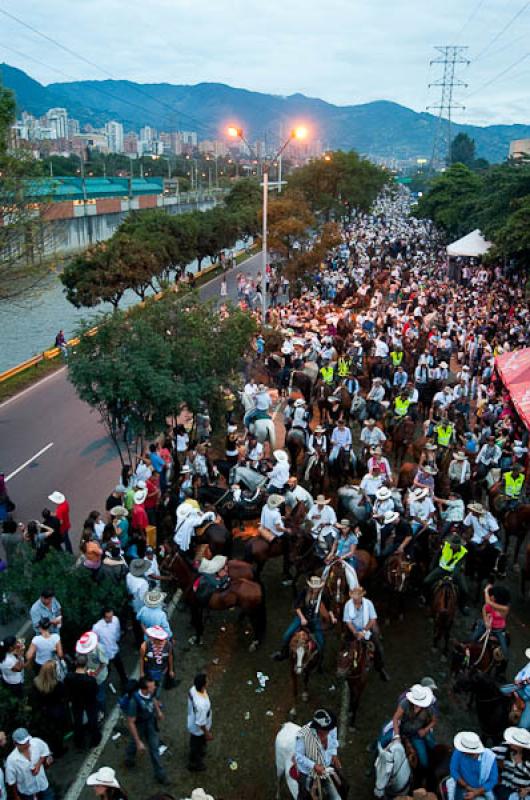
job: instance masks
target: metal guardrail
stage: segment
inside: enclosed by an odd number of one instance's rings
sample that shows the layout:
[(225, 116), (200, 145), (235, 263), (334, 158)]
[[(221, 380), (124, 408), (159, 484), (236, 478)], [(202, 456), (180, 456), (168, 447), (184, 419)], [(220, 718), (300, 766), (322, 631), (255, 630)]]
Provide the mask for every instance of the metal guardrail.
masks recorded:
[[(45, 361), (53, 360), (61, 355), (62, 351), (60, 347), (54, 347), (32, 357), (20, 363), (12, 368), (0, 373), (0, 384), (32, 368)], [(198, 273), (195, 273), (195, 277), (202, 277), (210, 273), (219, 269), (219, 264), (213, 264)], [(71, 347), (79, 344), (79, 338), (76, 337), (65, 342), (67, 347)], [(160, 300), (164, 296), (165, 292), (160, 292), (151, 297), (156, 301)], [(91, 336), (97, 332), (97, 326), (86, 331), (86, 335)], [(145, 301), (135, 304), (134, 308), (141, 307)], [(172, 291), (179, 291), (177, 285)]]

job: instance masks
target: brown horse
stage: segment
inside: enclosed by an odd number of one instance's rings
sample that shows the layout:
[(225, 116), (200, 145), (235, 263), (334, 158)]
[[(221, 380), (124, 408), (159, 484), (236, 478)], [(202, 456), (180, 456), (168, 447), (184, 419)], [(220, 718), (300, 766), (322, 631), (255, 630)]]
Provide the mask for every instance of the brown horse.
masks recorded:
[(431, 610), (434, 624), (433, 645), (433, 651), (437, 648), (440, 641), (443, 636), (444, 644), (444, 652), (447, 656), (449, 644), (449, 636), (456, 614), (458, 594), (456, 585), (449, 574), (448, 576), (437, 582), (433, 590), (431, 604)]
[(374, 649), (372, 644), (364, 640), (352, 639), (351, 641), (343, 643), (339, 650), (337, 664), (337, 677), (346, 680), (349, 688), (349, 703), (348, 712), (350, 729), (354, 728), (361, 697), (367, 683), (369, 671), (373, 663)]
[(392, 598), (391, 607), (397, 609), (400, 622), (404, 617), (404, 597), (409, 587), (412, 573), (415, 564), (407, 559), (402, 553), (396, 552), (387, 558), (383, 566), (383, 572), (386, 583), (391, 593)]
[(327, 468), (327, 456), (319, 450), (312, 459), (312, 462), (308, 472), (308, 482), (310, 491), (313, 496), (324, 493), (329, 483), (329, 480)]
[[(212, 610), (226, 610), (231, 608), (238, 607), (249, 616), (253, 629), (254, 637), (249, 650), (254, 651), (261, 641), (265, 632), (266, 620), (266, 613), (262, 586), (253, 580), (241, 577), (234, 577), (225, 591), (216, 591), (210, 596), (206, 607)], [(194, 587), (197, 576), (185, 559), (177, 552), (166, 557), (161, 564), (161, 571), (173, 576), (182, 591), (184, 600), (190, 608), (192, 625), (195, 630), (195, 635), (190, 642), (196, 644), (201, 642), (204, 630), (203, 614), (204, 606), (199, 602)], [(236, 562), (233, 568), (235, 574), (244, 572), (243, 562)]]
[(508, 551), (510, 537), (514, 537), (516, 541), (514, 551), (513, 564), (517, 564), (521, 547), (524, 540), (530, 529), (530, 504), (521, 504), (515, 509), (502, 512), (500, 508), (502, 502), (500, 486), (492, 486), (489, 492), (489, 497), (490, 507), (494, 512), (498, 520), (503, 526), (505, 533), (504, 553)]
[[(285, 580), (289, 580), (290, 551), (292, 546), (293, 533), (285, 533), (283, 536), (277, 537), (270, 542), (259, 536), (255, 536), (247, 542), (244, 557), (246, 561), (256, 565), (256, 573), (259, 578), (266, 562), (270, 559), (279, 557), (283, 557), (283, 576)], [(286, 526), (292, 531), (296, 531), (307, 513), (303, 502), (298, 502), (291, 512), (286, 522)]]
[(392, 432), (392, 441), (396, 467), (401, 464), (410, 445), (413, 444), (416, 425), (411, 417), (406, 416), (395, 423)]
[(484, 641), (472, 642), (454, 642), (451, 660), (451, 670), (454, 675), (458, 675), (475, 671), (480, 672), (487, 673), (491, 672), (494, 668), (502, 663), (502, 657), (500, 660), (489, 640), (485, 643)]
[(344, 563), (338, 559), (332, 563), (326, 581), (326, 588), (330, 609), (338, 621), (342, 620), (344, 606), (349, 597), (349, 590)]
[(296, 705), (298, 697), (298, 683), (300, 677), (302, 679), (303, 687), (301, 698), (303, 702), (307, 702), (309, 697), (308, 688), (309, 679), (312, 673), (317, 666), (319, 661), (319, 651), (315, 640), (308, 630), (304, 628), (295, 633), (291, 638), (289, 645), (289, 652), (290, 670), (293, 698), (293, 705), (289, 712), (291, 716), (296, 716)]
[(289, 453), (290, 459), (290, 473), (296, 476), (298, 475), (298, 464), (300, 457), (306, 450), (305, 437), (304, 433), (301, 429), (294, 427), (287, 432), (285, 439), (285, 446)]
[(402, 489), (408, 489), (412, 487), (418, 468), (418, 463), (406, 462), (401, 465), (398, 476), (397, 488)]
[(328, 409), (329, 411), (329, 406), (328, 399), (333, 392), (333, 387), (319, 379), (315, 385), (313, 395), (313, 402), (316, 402), (319, 412), (320, 424), (326, 424), (329, 418)]

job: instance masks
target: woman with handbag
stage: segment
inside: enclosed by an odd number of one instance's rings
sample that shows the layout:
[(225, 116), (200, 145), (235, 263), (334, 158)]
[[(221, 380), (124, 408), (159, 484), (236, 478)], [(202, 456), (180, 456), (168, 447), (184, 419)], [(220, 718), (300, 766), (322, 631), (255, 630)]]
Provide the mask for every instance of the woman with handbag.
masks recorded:
[(50, 632), (51, 622), (49, 619), (43, 618), (39, 621), (38, 627), (39, 631), (37, 635), (32, 638), (30, 645), (26, 653), (26, 660), (27, 664), (34, 662), (35, 672), (38, 674), (43, 665), (48, 661), (54, 659), (62, 660), (64, 656), (62, 645), (59, 634)]
[(64, 736), (67, 728), (68, 716), (65, 688), (58, 675), (58, 662), (54, 659), (50, 659), (43, 664), (38, 675), (34, 679), (30, 697), (33, 715), (33, 719), (36, 732), (44, 736), (55, 758), (59, 757), (65, 753)]

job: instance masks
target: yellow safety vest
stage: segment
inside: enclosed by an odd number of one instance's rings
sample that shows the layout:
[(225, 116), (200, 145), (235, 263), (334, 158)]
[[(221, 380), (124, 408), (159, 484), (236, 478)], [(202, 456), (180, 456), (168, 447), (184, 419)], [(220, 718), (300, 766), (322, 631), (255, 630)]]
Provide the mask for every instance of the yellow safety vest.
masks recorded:
[(320, 369), (320, 373), (324, 382), (327, 384), (332, 384), (334, 377), (334, 370), (333, 366), (329, 365), (330, 366), (324, 366)]
[(351, 360), (342, 357), (338, 359), (338, 373), (339, 377), (347, 377), (349, 374), (351, 366)]
[(511, 471), (504, 474), (504, 490), (506, 495), (511, 498), (518, 498), (521, 493), (523, 487), (524, 481), (524, 475), (520, 473), (516, 480)]
[(403, 359), (403, 352), (401, 351), (392, 351), (390, 355), (391, 355), (392, 363), (394, 367), (398, 367), (401, 363)]
[(447, 540), (443, 546), (439, 566), (447, 572), (453, 572), (460, 561), (464, 558), (467, 553), (467, 549), (462, 545), (459, 550), (455, 553)]
[(410, 398), (402, 399), (401, 396), (397, 396), (394, 402), (395, 408), (395, 412), (397, 416), (404, 417), (407, 413), (411, 402)]
[(453, 427), (450, 423), (446, 428), (440, 425), (436, 427), (437, 436), (437, 440), (439, 445), (444, 447), (448, 447), (450, 443), (453, 433)]

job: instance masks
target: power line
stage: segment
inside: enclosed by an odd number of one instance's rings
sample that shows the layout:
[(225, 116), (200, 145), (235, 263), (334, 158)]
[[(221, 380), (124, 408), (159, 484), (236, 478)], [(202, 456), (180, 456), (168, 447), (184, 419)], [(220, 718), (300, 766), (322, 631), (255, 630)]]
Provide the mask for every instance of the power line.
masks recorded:
[[(119, 80), (118, 78), (95, 62), (68, 47), (52, 37), (44, 33), (28, 23), (4, 9), (0, 8), (0, 12), (6, 16), (42, 38), (48, 41), (72, 56), (95, 68), (100, 72), (113, 80)], [(131, 87), (140, 94), (164, 107), (168, 108), (172, 114), (177, 114), (188, 119), (199, 127), (209, 131), (210, 127), (184, 112), (178, 111), (172, 106), (151, 95), (134, 83), (128, 82)]]
[(483, 84), (475, 90), (467, 95), (466, 99), (480, 92), (484, 89), (488, 87), (506, 74), (521, 63), (523, 61), (530, 57), (530, 51), (527, 51), (524, 55), (519, 58), (514, 62), (492, 78)]
[(444, 113), (447, 131), (447, 163), (450, 164), (452, 113), (455, 109), (463, 110), (464, 106), (454, 101), (453, 96), (455, 87), (468, 87), (465, 83), (456, 77), (456, 66), (462, 64), (469, 65), (469, 60), (464, 56), (467, 46), (439, 46), (435, 48), (441, 55), (441, 57), (431, 60), (430, 64), (439, 64), (443, 66), (443, 73), (441, 79), (429, 85), (439, 87), (441, 91), (440, 102), (435, 105), (427, 106), (428, 110), (435, 110), (439, 112), (433, 146), (431, 161), (431, 169), (434, 169), (441, 159), (440, 155), (443, 143)]
[(530, 5), (530, 0), (527, 0), (523, 6), (517, 11), (505, 25), (491, 40), (475, 57), (472, 61), (475, 63), (484, 56), (484, 55), (490, 48), (508, 29), (526, 10)]
[(473, 20), (481, 9), (485, 2), (485, 0), (479, 0), (478, 4), (477, 4), (460, 29), (457, 34), (457, 36), (460, 36), (469, 23)]

